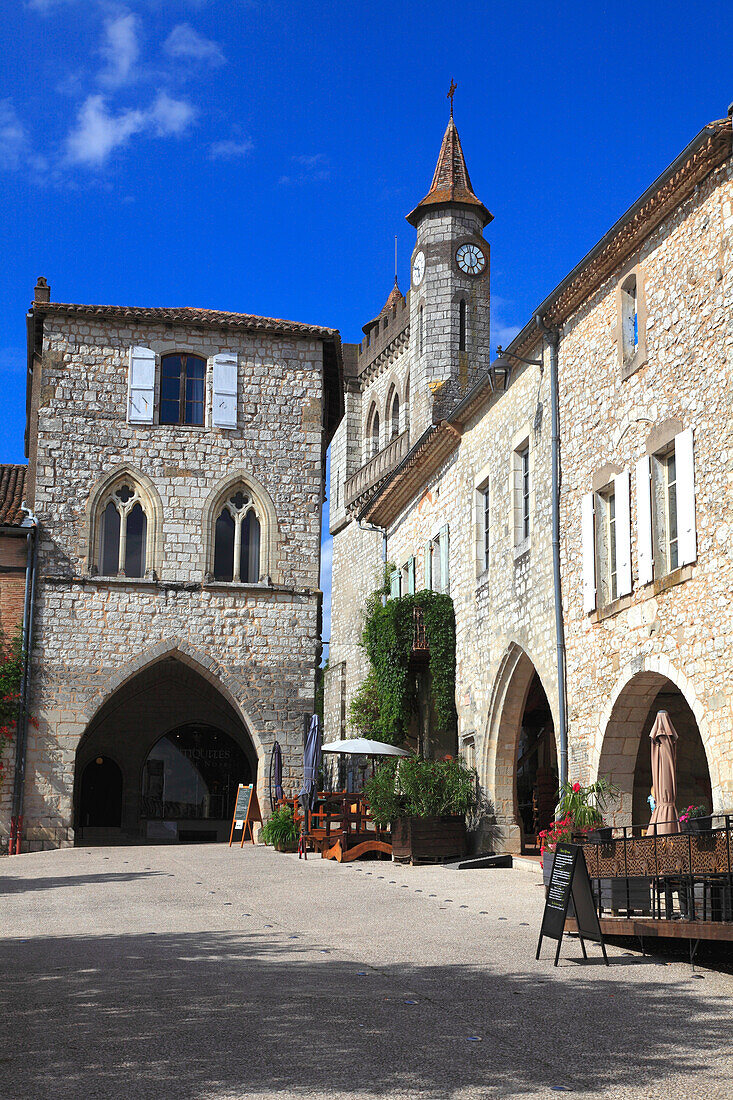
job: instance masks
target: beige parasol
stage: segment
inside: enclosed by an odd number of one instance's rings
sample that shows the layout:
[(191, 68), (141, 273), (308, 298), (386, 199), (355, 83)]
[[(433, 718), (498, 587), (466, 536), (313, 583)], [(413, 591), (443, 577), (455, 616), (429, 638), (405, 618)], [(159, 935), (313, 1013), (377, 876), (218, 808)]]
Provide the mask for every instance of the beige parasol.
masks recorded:
[(677, 794), (676, 773), (676, 744), (678, 736), (672, 724), (667, 711), (661, 710), (658, 714), (650, 733), (651, 745), (651, 765), (653, 786), (656, 799), (656, 805), (651, 817), (649, 833), (654, 834), (674, 834), (680, 831), (675, 803)]

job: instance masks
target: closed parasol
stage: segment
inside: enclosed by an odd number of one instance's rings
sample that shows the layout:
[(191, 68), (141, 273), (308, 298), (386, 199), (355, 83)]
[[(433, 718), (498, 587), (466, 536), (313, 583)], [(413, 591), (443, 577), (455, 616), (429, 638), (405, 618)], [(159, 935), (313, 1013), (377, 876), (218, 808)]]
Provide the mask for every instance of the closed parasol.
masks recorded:
[(680, 831), (676, 807), (677, 788), (676, 775), (676, 744), (678, 737), (667, 711), (662, 710), (658, 713), (650, 734), (651, 744), (651, 760), (652, 780), (656, 804), (650, 820), (650, 832), (656, 834), (676, 834)]

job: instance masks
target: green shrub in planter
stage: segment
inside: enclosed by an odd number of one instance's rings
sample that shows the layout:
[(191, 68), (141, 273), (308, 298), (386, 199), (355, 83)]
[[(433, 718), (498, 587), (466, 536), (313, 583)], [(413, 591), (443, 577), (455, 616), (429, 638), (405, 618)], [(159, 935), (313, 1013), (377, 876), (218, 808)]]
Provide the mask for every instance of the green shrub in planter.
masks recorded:
[(262, 828), (261, 835), (264, 842), (279, 848), (297, 846), (299, 837), (298, 828), (293, 818), (292, 810), (288, 805), (273, 812)]
[(468, 768), (460, 758), (448, 757), (435, 762), (411, 757), (385, 761), (376, 771), (374, 777), (366, 782), (365, 789), (373, 819), (383, 827), (399, 818), (414, 817), (429, 818), (456, 815), (464, 817), (475, 812), (478, 804), (478, 788), (475, 770)]

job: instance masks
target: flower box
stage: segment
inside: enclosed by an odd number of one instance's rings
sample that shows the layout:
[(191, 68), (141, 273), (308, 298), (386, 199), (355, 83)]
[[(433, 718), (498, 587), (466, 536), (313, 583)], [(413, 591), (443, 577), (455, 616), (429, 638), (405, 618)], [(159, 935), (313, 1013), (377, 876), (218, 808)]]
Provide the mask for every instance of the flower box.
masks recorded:
[(438, 862), (461, 859), (467, 854), (467, 839), (465, 818), (459, 814), (440, 817), (420, 817), (416, 816), (397, 818), (392, 822), (392, 845), (393, 859), (397, 862)]

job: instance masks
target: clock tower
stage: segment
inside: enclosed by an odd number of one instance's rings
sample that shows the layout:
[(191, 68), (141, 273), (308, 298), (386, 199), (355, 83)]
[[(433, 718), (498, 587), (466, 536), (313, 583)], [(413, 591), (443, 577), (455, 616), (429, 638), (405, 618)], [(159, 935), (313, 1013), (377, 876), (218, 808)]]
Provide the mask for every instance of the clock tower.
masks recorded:
[(443, 418), (450, 407), (459, 401), (489, 363), (489, 246), (482, 232), (493, 216), (473, 192), (451, 106), (451, 116), (444, 135), (430, 191), (406, 218), (417, 229), (417, 239), (411, 262), (410, 337), (412, 356), (412, 420), (415, 438), (433, 422)]

